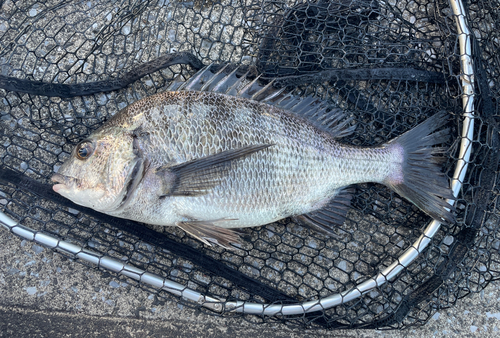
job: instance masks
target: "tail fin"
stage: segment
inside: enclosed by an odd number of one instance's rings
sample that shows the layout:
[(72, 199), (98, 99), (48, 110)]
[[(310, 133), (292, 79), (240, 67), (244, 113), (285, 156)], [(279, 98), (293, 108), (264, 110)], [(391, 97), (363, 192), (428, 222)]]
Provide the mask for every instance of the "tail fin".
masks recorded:
[(438, 164), (440, 159), (434, 155), (446, 152), (446, 148), (433, 146), (446, 142), (449, 137), (449, 129), (434, 132), (447, 122), (446, 113), (438, 113), (413, 129), (390, 141), (387, 145), (399, 145), (403, 153), (404, 160), (401, 168), (402, 172), (387, 179), (384, 183), (403, 197), (409, 200), (426, 213), (439, 222), (455, 223), (454, 208), (444, 199), (455, 199), (446, 176), (441, 172)]

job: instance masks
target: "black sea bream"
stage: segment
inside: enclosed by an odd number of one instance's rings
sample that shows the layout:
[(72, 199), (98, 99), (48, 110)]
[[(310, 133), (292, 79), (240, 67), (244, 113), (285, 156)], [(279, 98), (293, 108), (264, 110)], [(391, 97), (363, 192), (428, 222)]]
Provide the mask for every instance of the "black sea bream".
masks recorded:
[(220, 72), (215, 75), (205, 68), (179, 87), (135, 102), (118, 113), (76, 146), (71, 156), (53, 177), (55, 191), (76, 203), (110, 215), (156, 225), (177, 226), (206, 243), (212, 242), (224, 246), (238, 241), (238, 236), (231, 228), (255, 227), (291, 216), (323, 231), (342, 225), (349, 207), (350, 193), (346, 187), (356, 183), (375, 182), (388, 186), (440, 222), (454, 222), (453, 209), (444, 199), (453, 199), (448, 180), (440, 171), (436, 155), (445, 150), (437, 146), (446, 141), (449, 130), (436, 131), (445, 124), (446, 114), (438, 114), (397, 138), (378, 146), (365, 148), (339, 143), (338, 139), (351, 133), (354, 127), (339, 109), (327, 112), (322, 103), (312, 97), (301, 100), (267, 87), (262, 89), (255, 81), (244, 86), (242, 78)]

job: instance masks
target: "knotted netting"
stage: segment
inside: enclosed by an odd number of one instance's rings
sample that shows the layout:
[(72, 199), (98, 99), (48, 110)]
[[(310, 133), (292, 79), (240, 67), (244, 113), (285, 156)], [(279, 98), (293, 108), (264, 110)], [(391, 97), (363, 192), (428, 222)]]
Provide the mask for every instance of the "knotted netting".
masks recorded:
[[(291, 325), (325, 328), (399, 328), (423, 324), (439, 309), (451, 306), (460, 298), (479, 291), (498, 277), (499, 247), (499, 212), (497, 204), (499, 71), (500, 23), (496, 2), (424, 1), (175, 1), (128, 1), (0, 1), (0, 222), (6, 230), (49, 247), (94, 268), (111, 271), (137, 286), (212, 315), (239, 315), (252, 322), (281, 321)], [(441, 110), (450, 114), (448, 152), (442, 164), (456, 195), (457, 223), (442, 226), (385, 186), (370, 183), (357, 185), (345, 225), (336, 229), (337, 236), (327, 236), (285, 219), (262, 227), (246, 229), (242, 246), (233, 251), (204, 245), (177, 228), (146, 225), (110, 217), (71, 203), (53, 192), (48, 179), (68, 157), (74, 145), (123, 108), (140, 99), (165, 90), (177, 75), (189, 79), (199, 68), (212, 63), (216, 66), (228, 63), (248, 67), (265, 82), (277, 78), (273, 85), (302, 96), (316, 96), (348, 113), (358, 125), (354, 133), (341, 141), (361, 146), (377, 145), (400, 135)]]

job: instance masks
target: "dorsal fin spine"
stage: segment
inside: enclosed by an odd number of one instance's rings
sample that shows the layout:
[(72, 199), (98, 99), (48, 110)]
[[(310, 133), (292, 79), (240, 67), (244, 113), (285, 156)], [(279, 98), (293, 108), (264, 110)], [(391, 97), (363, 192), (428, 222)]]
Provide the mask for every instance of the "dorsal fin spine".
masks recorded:
[(272, 100), (283, 93), (286, 88), (287, 87), (284, 87), (280, 89), (273, 92), (262, 100), (262, 102), (267, 102)]
[[(219, 77), (219, 75), (223, 73), (226, 68), (227, 68), (229, 64), (227, 64), (221, 68), (217, 73), (210, 77), (207, 81), (200, 89), (200, 91), (213, 91), (210, 89), (210, 85), (214, 82), (215, 79)], [(217, 90), (213, 90), (214, 91), (216, 91)]]
[(256, 83), (261, 76), (262, 75), (258, 75), (255, 79), (245, 86), (242, 90), (238, 92), (238, 96), (242, 96), (246, 95), (247, 91)]
[(180, 80), (180, 74), (177, 74), (173, 79), (171, 84), (170, 84), (166, 90), (169, 91), (175, 91), (186, 82)]
[(177, 90), (187, 90), (187, 91), (191, 90), (194, 85), (198, 83), (205, 73), (211, 68), (212, 64), (209, 64), (197, 73), (193, 78), (188, 81), (182, 86)]
[[(249, 73), (249, 71), (248, 71), (236, 81), (235, 82), (226, 92), (227, 95), (237, 96), (239, 95), (238, 90), (238, 88), (241, 84), (247, 77), (247, 76)], [(237, 70), (238, 69), (235, 69), (232, 74)]]
[(251, 99), (254, 100), (258, 100), (259, 96), (266, 92), (272, 85), (274, 82), (274, 80), (272, 80), (265, 86), (252, 95)]
[(301, 113), (310, 106), (310, 104), (316, 100), (318, 100), (311, 97), (307, 97), (303, 99), (290, 109), (296, 112)]
[(279, 100), (275, 103), (278, 107), (282, 108), (287, 104), (283, 103), (287, 100), (293, 100), (293, 95), (290, 93), (288, 93), (285, 95)]
[[(212, 90), (212, 91), (217, 92), (221, 92), (221, 89), (224, 84), (231, 78), (233, 77), (238, 69), (237, 66), (232, 72), (227, 75), (221, 80), (220, 80)], [(225, 66), (224, 69), (226, 68)], [(237, 80), (236, 82), (238, 82)]]

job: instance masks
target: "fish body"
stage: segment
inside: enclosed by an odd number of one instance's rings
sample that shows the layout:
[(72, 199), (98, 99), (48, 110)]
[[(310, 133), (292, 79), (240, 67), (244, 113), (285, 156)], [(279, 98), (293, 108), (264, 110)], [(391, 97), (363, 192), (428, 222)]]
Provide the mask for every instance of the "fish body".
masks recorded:
[[(215, 90), (192, 90), (203, 81), (195, 75), (190, 88), (157, 94), (133, 103), (115, 115), (76, 147), (71, 156), (53, 177), (55, 191), (77, 203), (113, 216), (164, 226), (179, 226), (205, 243), (209, 240), (224, 246), (237, 240), (237, 235), (228, 229), (258, 226), (293, 216), (320, 230), (327, 231), (331, 227), (341, 225), (349, 206), (350, 195), (345, 188), (353, 184), (371, 182), (385, 184), (412, 201), (433, 217), (441, 221), (452, 221), (452, 207), (443, 200), (453, 197), (446, 180), (435, 163), (434, 155), (440, 151), (434, 145), (445, 141), (445, 132), (432, 133), (444, 123), (443, 115), (436, 116), (399, 138), (376, 147), (358, 147), (340, 143), (337, 139), (353, 131), (348, 122), (342, 122), (342, 112), (327, 113), (317, 101), (298, 102), (292, 109), (281, 103), (269, 104), (274, 96), (286, 101), (286, 96), (272, 92), (262, 100), (245, 92), (251, 91), (252, 83), (234, 95), (236, 83), (223, 92)], [(422, 165), (411, 163), (423, 150)], [(208, 78), (217, 84), (227, 80), (229, 76), (213, 81), (217, 74)]]

